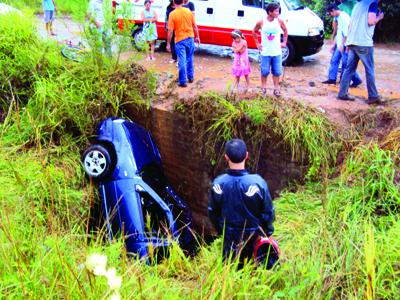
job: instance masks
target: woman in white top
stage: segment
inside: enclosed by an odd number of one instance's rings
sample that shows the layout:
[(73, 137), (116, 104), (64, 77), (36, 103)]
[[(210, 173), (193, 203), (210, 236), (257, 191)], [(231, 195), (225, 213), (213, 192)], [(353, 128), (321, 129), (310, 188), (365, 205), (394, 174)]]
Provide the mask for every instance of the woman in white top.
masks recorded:
[[(280, 6), (276, 3), (271, 3), (266, 6), (267, 15), (257, 22), (253, 30), (253, 37), (261, 54), (261, 82), (263, 94), (266, 94), (266, 86), (267, 78), (271, 70), (273, 77), (274, 91), (274, 95), (278, 97), (281, 96), (279, 82), (279, 78), (282, 73), (282, 48), (286, 47), (288, 36), (287, 29), (283, 21), (278, 17), (280, 13)], [(259, 42), (257, 34), (261, 30), (261, 45)], [(283, 32), (283, 41), (281, 44), (281, 32)]]

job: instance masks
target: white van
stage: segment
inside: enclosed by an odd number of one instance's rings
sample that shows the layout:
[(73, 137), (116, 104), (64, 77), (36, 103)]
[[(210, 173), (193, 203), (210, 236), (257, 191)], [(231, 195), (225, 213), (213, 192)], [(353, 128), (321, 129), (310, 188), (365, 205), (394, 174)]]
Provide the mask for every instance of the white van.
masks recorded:
[[(271, 0), (190, 0), (195, 6), (195, 17), (199, 30), (201, 42), (205, 44), (228, 46), (232, 45), (231, 31), (235, 29), (240, 29), (244, 34), (250, 48), (256, 48), (252, 35), (252, 31), (257, 21), (261, 19), (266, 13), (264, 9)], [(295, 59), (304, 56), (315, 54), (322, 48), (324, 36), (324, 29), (322, 20), (313, 12), (309, 8), (302, 6), (298, 0), (276, 0), (280, 3), (281, 9), (281, 18), (285, 21), (288, 31), (289, 36), (287, 48), (283, 50), (283, 59), (284, 63), (289, 64)], [(138, 37), (142, 30), (140, 24), (142, 23), (140, 14), (144, 7), (144, 0), (121, 0), (117, 1), (113, 1), (113, 5), (116, 9), (117, 18), (121, 21), (126, 18), (140, 26), (133, 33), (133, 38)], [(169, 0), (154, 0), (151, 7), (156, 10), (158, 15), (157, 29), (159, 40), (167, 40), (167, 34), (165, 30), (165, 24), (166, 8), (170, 2)], [(129, 6), (129, 17), (126, 13), (122, 13), (119, 8)]]

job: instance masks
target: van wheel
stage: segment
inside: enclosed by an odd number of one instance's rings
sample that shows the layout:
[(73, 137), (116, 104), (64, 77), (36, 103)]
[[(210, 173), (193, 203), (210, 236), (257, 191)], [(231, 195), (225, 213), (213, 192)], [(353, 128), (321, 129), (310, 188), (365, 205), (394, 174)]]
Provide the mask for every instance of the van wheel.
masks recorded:
[(282, 63), (284, 66), (289, 65), (295, 60), (296, 56), (295, 48), (294, 47), (293, 43), (289, 40), (287, 41), (287, 45), (286, 47), (282, 49)]
[(142, 26), (132, 32), (132, 42), (136, 49), (140, 51), (144, 51), (146, 48), (146, 41)]

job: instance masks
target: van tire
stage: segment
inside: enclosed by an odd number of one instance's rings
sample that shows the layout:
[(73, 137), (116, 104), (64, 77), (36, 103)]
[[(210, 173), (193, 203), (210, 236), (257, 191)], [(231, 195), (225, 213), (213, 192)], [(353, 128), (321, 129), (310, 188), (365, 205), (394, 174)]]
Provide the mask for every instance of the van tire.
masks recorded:
[(282, 63), (284, 66), (289, 65), (290, 65), (295, 61), (296, 57), (296, 53), (295, 48), (293, 44), (290, 39), (287, 41), (287, 45), (286, 48), (283, 49), (282, 54)]
[(146, 42), (144, 38), (143, 27), (137, 27), (132, 33), (132, 42), (136, 49), (140, 51), (144, 51), (146, 48)]

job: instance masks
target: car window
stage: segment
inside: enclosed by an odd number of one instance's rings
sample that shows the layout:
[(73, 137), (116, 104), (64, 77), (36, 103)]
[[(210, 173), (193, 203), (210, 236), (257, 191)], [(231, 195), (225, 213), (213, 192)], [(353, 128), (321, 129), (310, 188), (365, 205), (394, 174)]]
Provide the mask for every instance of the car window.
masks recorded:
[(165, 189), (167, 185), (167, 180), (165, 176), (162, 168), (156, 163), (152, 163), (145, 165), (141, 170), (139, 174), (142, 178), (143, 181), (148, 185), (162, 198), (164, 198), (165, 190)]
[(242, 0), (242, 4), (245, 6), (256, 7), (260, 7), (261, 9), (263, 1), (261, 0)]

